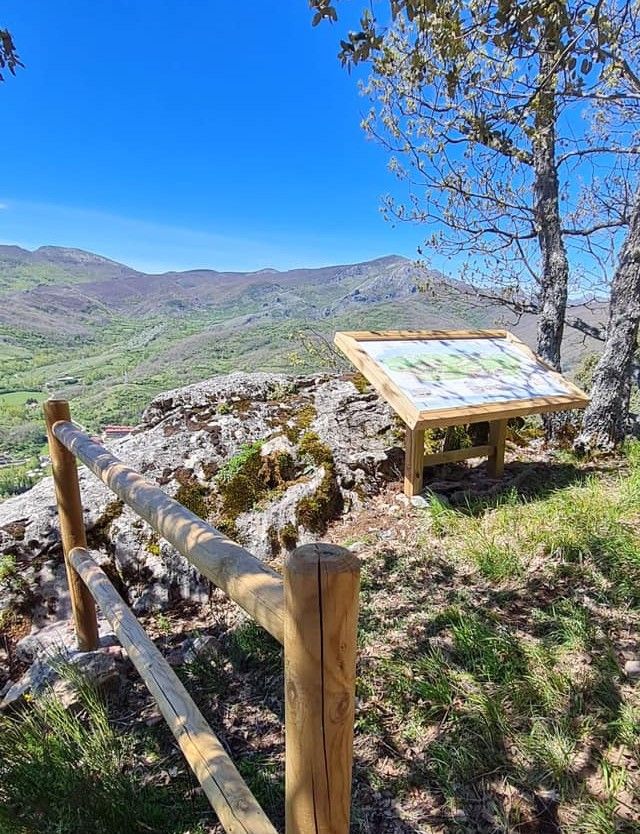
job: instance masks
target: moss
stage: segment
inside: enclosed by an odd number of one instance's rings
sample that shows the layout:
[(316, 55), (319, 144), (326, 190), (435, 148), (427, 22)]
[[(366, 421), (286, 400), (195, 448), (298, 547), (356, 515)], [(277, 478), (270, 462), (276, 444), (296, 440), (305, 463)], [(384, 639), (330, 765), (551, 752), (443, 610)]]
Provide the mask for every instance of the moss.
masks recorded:
[(295, 478), (296, 473), (294, 460), (288, 452), (284, 451), (279, 451), (262, 458), (262, 465), (259, 472), (259, 475), (266, 489), (277, 489), (282, 487)]
[(207, 518), (209, 514), (209, 506), (208, 501), (209, 493), (207, 487), (194, 480), (180, 486), (175, 495), (176, 500), (196, 515), (203, 519)]
[(541, 419), (536, 415), (532, 415), (527, 418), (515, 418), (509, 420), (507, 426), (506, 439), (511, 442), (519, 446), (526, 446), (533, 440), (544, 436), (544, 432)]
[(296, 522), (313, 532), (320, 534), (325, 532), (329, 521), (340, 513), (343, 505), (342, 496), (335, 480), (332, 468), (328, 469), (316, 492), (312, 495), (303, 497), (298, 503), (296, 509)]
[[(394, 414), (393, 417), (391, 432), (391, 439), (404, 447), (406, 436), (407, 427), (406, 425), (399, 416)], [(425, 438), (427, 434), (428, 429), (425, 433)]]
[(216, 478), (220, 501), (217, 522), (221, 531), (231, 538), (237, 537), (236, 520), (240, 514), (251, 509), (268, 488), (265, 484), (263, 469), (265, 462), (261, 455), (262, 441), (244, 445), (220, 470)]
[(232, 413), (232, 410), (229, 404), (225, 401), (224, 401), (217, 406), (216, 413), (219, 415), (227, 415)]
[(292, 550), (297, 546), (298, 538), (298, 532), (296, 526), (291, 523), (287, 523), (280, 531), (280, 541), (283, 548), (287, 550)]
[(295, 384), (288, 382), (283, 383), (277, 383), (269, 393), (266, 398), (270, 401), (278, 401), (280, 402), (289, 398), (296, 392), (296, 388)]
[(323, 533), (326, 529), (328, 521), (335, 517), (342, 511), (343, 503), (342, 495), (336, 482), (334, 461), (332, 452), (329, 446), (321, 441), (317, 434), (313, 432), (306, 432), (302, 438), (299, 445), (300, 452), (310, 458), (316, 466), (322, 466), (324, 470), (324, 475), (315, 493), (301, 498), (296, 507), (296, 522), (311, 531), (317, 533)]
[(298, 409), (290, 418), (282, 423), (281, 426), (283, 432), (290, 442), (297, 443), (303, 433), (307, 431), (317, 416), (317, 412), (313, 403), (307, 402)]
[(364, 375), (358, 372), (354, 374), (351, 381), (354, 385), (359, 393), (362, 394), (366, 393), (371, 390), (371, 385), (367, 379)]
[(299, 450), (302, 454), (307, 456), (318, 466), (328, 466), (333, 469), (334, 463), (333, 454), (331, 449), (327, 444), (323, 443), (317, 434), (311, 431), (307, 431), (302, 437), (299, 443)]
[(17, 571), (17, 565), (15, 556), (11, 554), (0, 556), (0, 584), (13, 577)]
[(281, 549), (281, 543), (276, 526), (271, 525), (267, 531), (267, 536), (268, 542), (270, 547), (271, 555), (275, 557), (280, 553)]
[(218, 473), (217, 479), (219, 483), (229, 483), (235, 477), (241, 474), (255, 463), (260, 461), (260, 453), (263, 445), (263, 441), (255, 441), (255, 442), (242, 445), (237, 453), (230, 458), (220, 469)]
[(121, 515), (124, 509), (124, 502), (115, 499), (107, 504), (103, 513), (97, 520), (91, 529), (87, 531), (87, 539), (89, 547), (93, 549), (105, 549), (110, 552), (113, 547), (109, 534), (112, 523)]
[(158, 538), (155, 534), (151, 534), (148, 539), (146, 543), (146, 548), (149, 553), (155, 556), (160, 556), (160, 546)]
[(308, 430), (317, 416), (317, 412), (315, 407), (312, 403), (308, 403), (300, 409), (295, 416), (294, 420), (301, 430)]
[(468, 426), (464, 425), (459, 425), (455, 426), (450, 426), (444, 429), (443, 444), (443, 451), (466, 448), (470, 448), (473, 444), (473, 441), (470, 435)]

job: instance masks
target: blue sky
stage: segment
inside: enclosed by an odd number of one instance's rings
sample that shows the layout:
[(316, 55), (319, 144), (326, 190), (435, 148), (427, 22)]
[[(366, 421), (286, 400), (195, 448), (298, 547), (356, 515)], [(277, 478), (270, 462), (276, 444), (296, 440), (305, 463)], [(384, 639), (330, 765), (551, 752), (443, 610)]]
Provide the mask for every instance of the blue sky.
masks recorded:
[(358, 123), (368, 104), (358, 95), (356, 79), (341, 68), (335, 56), (344, 25), (311, 27), (307, 1), (222, 3), (211, 0), (110, 0), (101, 4), (74, 0), (9, 0), (0, 7), (0, 26), (11, 30), (26, 68), (0, 86), (3, 144), (0, 190), (0, 241), (34, 248), (45, 243), (86, 248), (149, 271), (204, 266), (221, 269), (285, 268), (358, 261), (393, 253), (414, 257), (424, 231), (412, 226), (392, 227), (379, 215), (380, 196), (395, 187), (383, 150), (365, 139)]

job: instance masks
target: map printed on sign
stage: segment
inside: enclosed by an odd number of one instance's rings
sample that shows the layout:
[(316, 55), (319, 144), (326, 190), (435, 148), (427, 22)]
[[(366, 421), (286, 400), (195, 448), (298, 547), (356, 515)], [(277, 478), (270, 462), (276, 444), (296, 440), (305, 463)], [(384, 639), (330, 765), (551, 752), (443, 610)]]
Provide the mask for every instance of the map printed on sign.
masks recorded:
[(381, 366), (387, 375), (403, 392), (419, 411), (452, 408), (552, 396), (565, 396), (572, 393), (559, 376), (503, 338), (463, 339), (413, 339), (358, 341), (359, 347)]

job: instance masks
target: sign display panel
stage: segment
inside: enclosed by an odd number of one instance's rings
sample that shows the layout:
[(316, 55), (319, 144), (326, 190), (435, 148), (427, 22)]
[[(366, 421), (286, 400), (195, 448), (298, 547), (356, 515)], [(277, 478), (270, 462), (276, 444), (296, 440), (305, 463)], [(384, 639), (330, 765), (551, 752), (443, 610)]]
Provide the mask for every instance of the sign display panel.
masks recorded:
[(382, 369), (415, 406), (418, 410), (422, 411), (551, 396), (567, 396), (571, 393), (566, 383), (537, 360), (526, 355), (506, 339), (487, 338), (483, 339), (439, 339), (425, 340), (415, 339), (380, 341), (360, 341), (359, 345)]
[(514, 417), (532, 413), (585, 407), (588, 401), (587, 395), (540, 359), (522, 342), (507, 331), (377, 331), (337, 332), (334, 342), (390, 404), (409, 427), (445, 426)]

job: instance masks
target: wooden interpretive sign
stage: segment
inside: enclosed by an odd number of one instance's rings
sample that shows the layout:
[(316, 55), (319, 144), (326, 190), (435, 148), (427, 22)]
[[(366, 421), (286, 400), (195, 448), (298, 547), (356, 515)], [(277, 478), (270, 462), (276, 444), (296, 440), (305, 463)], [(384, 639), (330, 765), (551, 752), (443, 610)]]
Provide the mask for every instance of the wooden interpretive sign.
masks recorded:
[[(424, 466), (486, 456), (489, 460), (489, 472), (495, 476), (502, 474), (507, 419), (534, 413), (583, 408), (589, 403), (586, 394), (541, 360), (522, 342), (505, 330), (479, 330), (475, 331), (363, 331), (336, 333), (335, 343), (392, 407), (407, 425), (405, 476), (405, 493), (410, 496), (421, 492)], [(428, 455), (424, 454), (424, 429), (484, 422), (490, 422), (489, 443), (485, 445)]]

